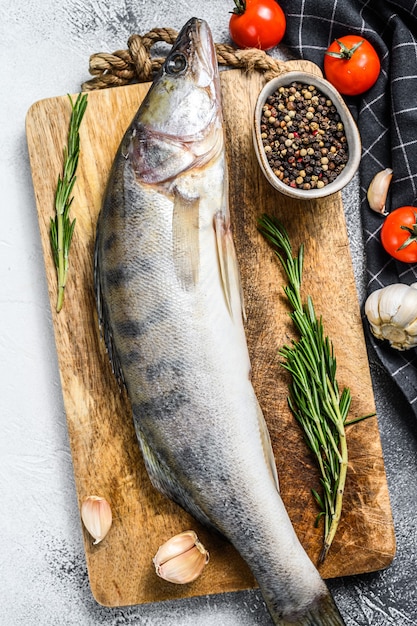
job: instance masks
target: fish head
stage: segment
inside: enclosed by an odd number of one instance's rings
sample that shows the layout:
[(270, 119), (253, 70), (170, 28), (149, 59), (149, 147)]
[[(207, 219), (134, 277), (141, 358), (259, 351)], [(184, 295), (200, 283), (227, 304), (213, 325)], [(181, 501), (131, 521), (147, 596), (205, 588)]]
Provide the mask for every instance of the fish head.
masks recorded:
[(206, 21), (192, 17), (181, 30), (172, 48), (155, 79), (136, 116), (130, 149), (136, 175), (142, 182), (157, 183), (168, 180), (193, 167), (204, 165), (223, 145), (220, 85), (216, 53), (210, 29)]
[(154, 81), (143, 107), (141, 122), (150, 129), (169, 135), (181, 137), (193, 136), (198, 139), (198, 134), (204, 132), (208, 122), (216, 115), (219, 102), (219, 86), (217, 60), (211, 33), (207, 23), (203, 20), (192, 18), (182, 28), (171, 50)]

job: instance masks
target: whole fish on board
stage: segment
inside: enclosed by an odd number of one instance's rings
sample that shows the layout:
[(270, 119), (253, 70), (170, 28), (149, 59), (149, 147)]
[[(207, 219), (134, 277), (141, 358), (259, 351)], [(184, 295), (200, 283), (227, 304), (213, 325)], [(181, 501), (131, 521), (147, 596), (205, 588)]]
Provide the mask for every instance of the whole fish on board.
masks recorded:
[(135, 428), (149, 476), (154, 486), (200, 521), (224, 535), (234, 545), (253, 571), (275, 624), (339, 626), (344, 623), (320, 575), (299, 542), (280, 497), (275, 462), (265, 421), (250, 380), (250, 364), (244, 329), (239, 274), (230, 227), (227, 174), (218, 66), (210, 30), (205, 22), (193, 17), (183, 29), (126, 133), (115, 158), (98, 222), (95, 255), (95, 288), (100, 322), (115, 375), (125, 383), (132, 407)]

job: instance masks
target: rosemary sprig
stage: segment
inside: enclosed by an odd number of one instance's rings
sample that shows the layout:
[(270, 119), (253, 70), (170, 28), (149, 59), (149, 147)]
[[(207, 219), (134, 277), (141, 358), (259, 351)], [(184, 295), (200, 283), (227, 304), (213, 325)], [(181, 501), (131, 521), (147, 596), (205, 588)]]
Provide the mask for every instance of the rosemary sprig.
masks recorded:
[(69, 124), (68, 139), (68, 145), (63, 148), (63, 173), (58, 178), (54, 201), (55, 217), (50, 219), (50, 236), (54, 261), (57, 269), (58, 291), (56, 309), (58, 313), (63, 305), (65, 288), (69, 266), (69, 251), (73, 235), (76, 220), (71, 220), (69, 216), (69, 210), (73, 200), (72, 192), (76, 179), (75, 175), (78, 163), (80, 148), (79, 130), (87, 105), (87, 94), (78, 94), (75, 104), (68, 94), (72, 110)]
[(312, 488), (312, 493), (319, 507), (320, 511), (316, 519), (317, 526), (320, 518), (324, 517), (324, 540), (320, 558), (321, 563), (326, 557), (335, 535), (341, 515), (348, 460), (348, 454), (345, 430), (346, 420), (351, 402), (351, 395), (349, 389), (345, 388), (340, 393), (336, 377), (336, 360), (332, 344), (329, 338), (324, 336), (322, 318), (317, 318), (311, 297), (308, 296), (304, 305), (301, 296), (301, 288), (304, 254), (304, 246), (300, 246), (297, 256), (293, 256), (292, 246), (287, 232), (280, 222), (263, 214), (259, 221), (259, 230), (272, 246), (288, 278), (288, 285), (284, 286), (284, 291), (293, 309), (290, 316), (299, 334), (298, 340), (293, 340), (291, 345), (286, 345), (278, 352), (284, 359), (283, 365), (291, 374), (290, 392), (288, 402), (290, 409), (303, 430), (306, 443), (315, 456), (321, 476), (322, 495)]

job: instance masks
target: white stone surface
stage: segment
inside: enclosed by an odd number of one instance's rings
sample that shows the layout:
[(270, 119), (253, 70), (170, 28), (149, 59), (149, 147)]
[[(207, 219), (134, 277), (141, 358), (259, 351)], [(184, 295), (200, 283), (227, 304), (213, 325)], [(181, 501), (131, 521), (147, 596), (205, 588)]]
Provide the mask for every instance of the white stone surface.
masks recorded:
[[(228, 41), (228, 13), (233, 5), (232, 0), (213, 0), (203, 3), (186, 0), (105, 0), (0, 0), (1, 91), (0, 104), (1, 135), (0, 154), (1, 223), (0, 236), (0, 360), (2, 387), (0, 441), (0, 626), (122, 625), (127, 624), (178, 626), (269, 626), (271, 621), (258, 591), (219, 595), (178, 602), (112, 609), (100, 607), (92, 598), (88, 584), (61, 390), (25, 135), (25, 116), (32, 103), (41, 99), (79, 91), (81, 83), (88, 78), (88, 60), (91, 53), (125, 48), (130, 33), (143, 33), (155, 26), (181, 27), (193, 14), (208, 20), (216, 41)], [(374, 574), (329, 582), (348, 626), (417, 625), (416, 561), (417, 527), (417, 425), (400, 393), (371, 354), (371, 363), (398, 542), (398, 554), (390, 569)], [(360, 217), (354, 181), (344, 195), (359, 293), (364, 294), (364, 272)]]

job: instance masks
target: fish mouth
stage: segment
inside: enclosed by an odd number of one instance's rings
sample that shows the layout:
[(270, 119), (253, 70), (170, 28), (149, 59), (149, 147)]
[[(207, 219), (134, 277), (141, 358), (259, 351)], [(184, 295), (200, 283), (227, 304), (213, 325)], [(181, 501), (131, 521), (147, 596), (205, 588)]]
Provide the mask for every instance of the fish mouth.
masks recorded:
[(196, 85), (203, 88), (212, 84), (218, 74), (217, 57), (211, 31), (206, 21), (199, 18), (193, 17), (185, 24), (179, 33), (171, 52), (182, 52), (186, 57), (188, 61), (189, 67)]

